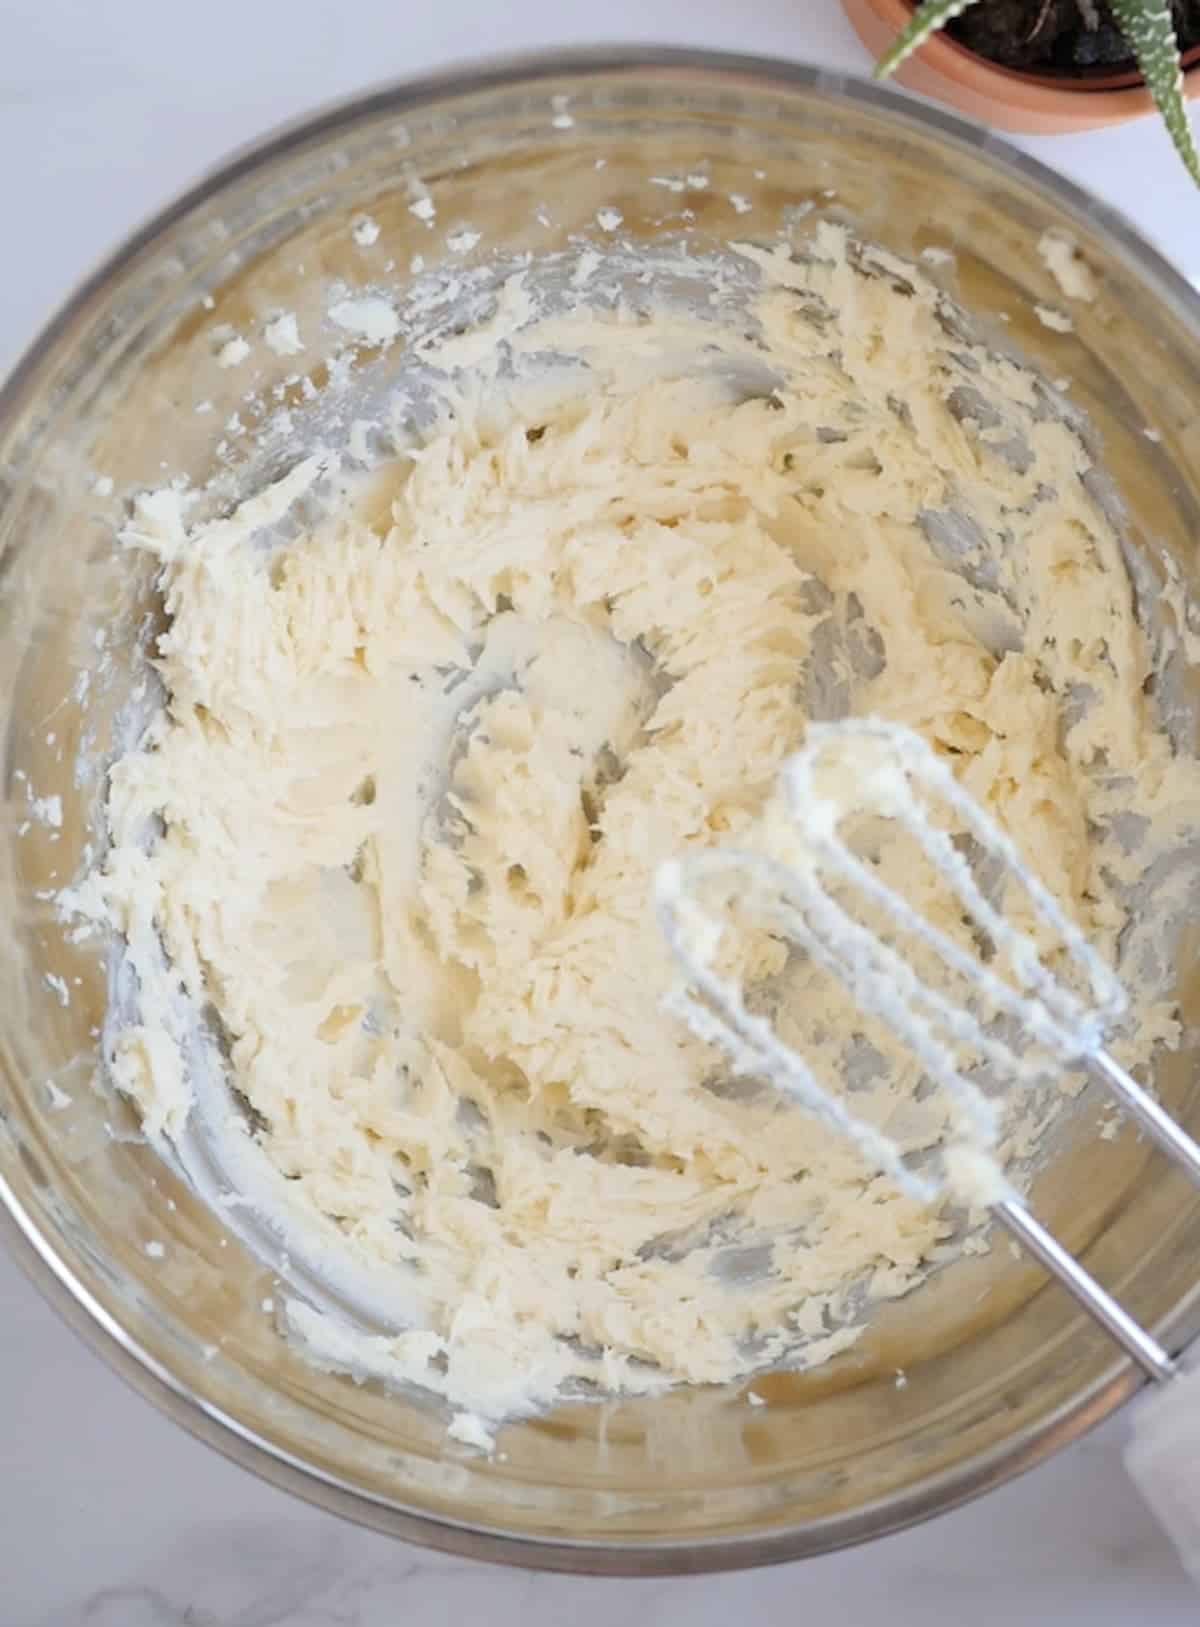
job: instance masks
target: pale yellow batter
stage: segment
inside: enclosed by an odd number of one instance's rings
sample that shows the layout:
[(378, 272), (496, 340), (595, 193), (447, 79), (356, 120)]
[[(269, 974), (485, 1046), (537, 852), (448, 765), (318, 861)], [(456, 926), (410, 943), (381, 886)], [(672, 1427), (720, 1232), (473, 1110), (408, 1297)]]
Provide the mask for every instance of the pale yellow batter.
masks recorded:
[[(500, 331), (467, 337), (477, 372), (418, 447), (337, 502), (335, 515), (271, 545), (260, 532), (326, 472), (318, 458), (227, 521), (188, 532), (170, 496), (144, 503), (131, 538), (162, 556), (169, 628), (159, 648), (168, 712), (111, 774), (112, 849), (82, 901), (124, 933), (142, 984), (142, 1013), (116, 1039), (114, 1073), (155, 1133), (178, 1138), (194, 1098), (170, 1002), (212, 1003), (267, 1167), (287, 1177), (287, 1201), (349, 1262), (387, 1286), (403, 1331), (368, 1338), (302, 1309), (293, 1319), (321, 1354), (419, 1381), (492, 1419), (551, 1399), (574, 1381), (614, 1390), (734, 1378), (773, 1360), (820, 1361), (855, 1338), (854, 1306), (907, 1292), (938, 1249), (947, 1225), (864, 1170), (854, 1151), (772, 1094), (730, 1079), (721, 1059), (660, 1008), (673, 971), (653, 918), (650, 883), (662, 859), (747, 835), (810, 714), (873, 713), (912, 725), (937, 744), (1110, 957), (1126, 917), (1118, 886), (1142, 868), (1192, 790), (1142, 692), (1149, 670), (1115, 536), (1081, 481), (1092, 459), (1032, 373), (972, 342), (922, 274), (824, 228), (811, 263), (745, 249), (762, 274), (753, 330), (729, 332), (671, 313), (535, 321), (514, 284), (501, 304), (519, 366), (557, 348), (584, 363), (553, 396), (485, 385)], [(878, 1066), (847, 1004), (819, 998), (774, 940), (749, 932), (737, 951), (737, 975), (774, 1002), (788, 1037), (856, 1093), (855, 1108), (912, 1148), (936, 1142), (943, 1123), (908, 1064)], [(1150, 823), (1133, 854), (1109, 833), (1114, 813), (1133, 805)], [(1130, 1051), (1141, 1061), (1171, 1024), (1156, 1006)], [(778, 385), (750, 390), (730, 366), (754, 356)]]

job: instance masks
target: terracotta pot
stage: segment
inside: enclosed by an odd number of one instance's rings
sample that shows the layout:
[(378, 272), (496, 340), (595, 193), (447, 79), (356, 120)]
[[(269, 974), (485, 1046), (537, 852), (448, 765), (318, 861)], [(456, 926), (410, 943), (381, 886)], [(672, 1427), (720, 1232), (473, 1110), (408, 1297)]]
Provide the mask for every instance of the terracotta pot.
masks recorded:
[[(1136, 74), (1073, 80), (1030, 75), (994, 65), (964, 48), (943, 33), (934, 37), (903, 64), (894, 77), (904, 86), (958, 109), (982, 123), (1002, 130), (1041, 133), (1074, 132), (1118, 123), (1152, 111), (1153, 101)], [(844, 8), (857, 33), (877, 60), (913, 16), (913, 0), (843, 0)], [(1200, 98), (1200, 51), (1197, 47), (1185, 57), (1187, 95)]]

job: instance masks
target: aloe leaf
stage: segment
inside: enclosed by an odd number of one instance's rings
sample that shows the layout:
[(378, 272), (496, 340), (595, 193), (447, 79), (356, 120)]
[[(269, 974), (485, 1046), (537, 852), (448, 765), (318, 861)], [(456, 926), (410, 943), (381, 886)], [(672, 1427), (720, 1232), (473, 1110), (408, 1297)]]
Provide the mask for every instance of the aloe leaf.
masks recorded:
[(1184, 90), (1180, 52), (1170, 0), (1110, 0), (1111, 8), (1129, 44), (1147, 86), (1181, 158), (1195, 181), (1200, 185), (1200, 159), (1190, 122)]
[(965, 11), (979, 0), (923, 0), (910, 23), (902, 30), (875, 69), (875, 78), (887, 78), (914, 52), (920, 48), (931, 36)]

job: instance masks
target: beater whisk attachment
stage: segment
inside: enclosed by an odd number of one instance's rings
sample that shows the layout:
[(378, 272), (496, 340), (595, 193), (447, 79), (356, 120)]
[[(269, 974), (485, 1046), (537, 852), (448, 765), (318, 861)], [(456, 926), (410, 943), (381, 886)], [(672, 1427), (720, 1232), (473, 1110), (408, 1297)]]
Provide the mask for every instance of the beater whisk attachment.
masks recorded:
[[(699, 1037), (724, 1049), (737, 1071), (765, 1078), (856, 1145), (864, 1160), (917, 1200), (953, 1199), (986, 1207), (1060, 1281), (1150, 1376), (1163, 1380), (1175, 1372), (1172, 1359), (1038, 1222), (1003, 1173), (997, 1155), (1001, 1119), (980, 1078), (1010, 1089), (1038, 1086), (1070, 1068), (1082, 1068), (1106, 1085), (1138, 1124), (1200, 1184), (1200, 1148), (1104, 1048), (1127, 1006), (1121, 983), (996, 823), (960, 786), (951, 770), (922, 737), (898, 725), (868, 718), (811, 726), (805, 747), (782, 770), (780, 797), (766, 815), (762, 850), (715, 849), (661, 866), (655, 889), (660, 923), (685, 980), (669, 1001)], [(938, 1174), (912, 1168), (897, 1145), (834, 1096), (764, 1017), (751, 1010), (738, 984), (717, 967), (732, 915), (751, 921), (801, 952), (847, 989), (862, 1012), (882, 1023), (908, 1050), (951, 1107), (951, 1131)], [(883, 878), (870, 856), (881, 835), (905, 842), (906, 872), (936, 877), (952, 907), (944, 927)]]

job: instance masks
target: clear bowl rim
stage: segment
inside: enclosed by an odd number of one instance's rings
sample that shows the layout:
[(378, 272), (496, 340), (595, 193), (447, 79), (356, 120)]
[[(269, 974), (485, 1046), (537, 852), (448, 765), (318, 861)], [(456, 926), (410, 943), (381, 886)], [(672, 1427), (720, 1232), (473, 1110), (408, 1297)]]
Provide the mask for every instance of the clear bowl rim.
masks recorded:
[[(899, 1531), (955, 1508), (1029, 1470), (1100, 1423), (1140, 1388), (1143, 1380), (1130, 1359), (1116, 1356), (1100, 1376), (1052, 1412), (1001, 1443), (908, 1489), (820, 1520), (732, 1537), (654, 1539), (645, 1543), (547, 1539), (460, 1522), (369, 1494), (283, 1451), (192, 1391), (117, 1321), (57, 1253), (7, 1181), (0, 1177), (0, 1233), (13, 1256), (52, 1307), (117, 1374), (173, 1421), (235, 1463), (311, 1504), (388, 1535), (459, 1556), (546, 1570), (608, 1576), (700, 1574), (813, 1557)], [(125, 237), (77, 284), (0, 381), (0, 432), (36, 395), (41, 372), (90, 306), (142, 251), (167, 235), (175, 223), (266, 163), (372, 115), (404, 113), (492, 90), (511, 90), (549, 79), (699, 75), (711, 82), (823, 93), (889, 116), (976, 155), (1050, 195), (1056, 205), (1089, 229), (1101, 231), (1180, 321), (1200, 331), (1200, 294), (1125, 215), (994, 133), (933, 105), (853, 75), (776, 57), (641, 43), (563, 48), (499, 55), (373, 86), (286, 122), (231, 152)], [(1200, 1337), (1200, 1275), (1193, 1288), (1153, 1332), (1171, 1350)]]

